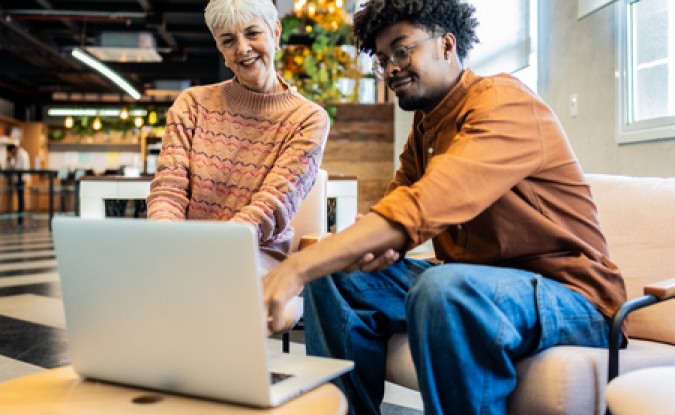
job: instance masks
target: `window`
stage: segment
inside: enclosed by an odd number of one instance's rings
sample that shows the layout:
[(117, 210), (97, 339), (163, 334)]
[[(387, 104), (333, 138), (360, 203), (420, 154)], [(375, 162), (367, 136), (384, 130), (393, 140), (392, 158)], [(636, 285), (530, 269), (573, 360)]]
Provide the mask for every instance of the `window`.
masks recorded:
[(618, 129), (617, 142), (625, 143), (675, 138), (675, 0), (621, 0), (619, 8), (619, 27), (618, 66), (619, 70), (618, 83)]
[(480, 42), (471, 50), (466, 63), (476, 74), (487, 75), (502, 72), (510, 73), (520, 78), (532, 89), (536, 91), (537, 76), (536, 65), (537, 1), (525, 0), (469, 0), (476, 8), (476, 15), (479, 25), (476, 30)]

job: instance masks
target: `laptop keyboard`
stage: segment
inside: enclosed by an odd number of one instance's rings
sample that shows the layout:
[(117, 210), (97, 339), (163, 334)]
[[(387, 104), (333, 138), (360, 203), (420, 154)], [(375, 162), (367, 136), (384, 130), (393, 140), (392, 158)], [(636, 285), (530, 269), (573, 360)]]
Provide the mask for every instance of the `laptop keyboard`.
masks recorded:
[(285, 379), (295, 376), (291, 374), (280, 373), (274, 372), (270, 372), (270, 380), (271, 384), (274, 384)]

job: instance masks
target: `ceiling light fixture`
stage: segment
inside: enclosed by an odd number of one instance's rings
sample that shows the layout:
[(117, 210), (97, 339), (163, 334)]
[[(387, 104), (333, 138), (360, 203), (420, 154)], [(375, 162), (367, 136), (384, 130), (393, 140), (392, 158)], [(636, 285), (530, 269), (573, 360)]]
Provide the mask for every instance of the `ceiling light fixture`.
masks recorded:
[(74, 48), (71, 52), (72, 56), (105, 76), (122, 89), (134, 99), (137, 100), (141, 98), (141, 94), (130, 84), (115, 72), (107, 66), (94, 58), (90, 55), (78, 48)]

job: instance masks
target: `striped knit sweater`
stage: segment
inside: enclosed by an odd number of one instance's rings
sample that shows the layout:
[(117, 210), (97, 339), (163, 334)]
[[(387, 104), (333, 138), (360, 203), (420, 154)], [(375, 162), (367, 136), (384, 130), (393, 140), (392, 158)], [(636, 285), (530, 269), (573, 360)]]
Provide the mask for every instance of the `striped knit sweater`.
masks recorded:
[(233, 79), (217, 84), (193, 87), (182, 92), (168, 111), (166, 128), (155, 176), (148, 199), (148, 218), (155, 220), (216, 220), (251, 223), (257, 228), (261, 251), (282, 260), (288, 253), (293, 234), (289, 221), (313, 185), (329, 129), (329, 119), (322, 107), (307, 100), (289, 87), (283, 93), (263, 94), (250, 91)]

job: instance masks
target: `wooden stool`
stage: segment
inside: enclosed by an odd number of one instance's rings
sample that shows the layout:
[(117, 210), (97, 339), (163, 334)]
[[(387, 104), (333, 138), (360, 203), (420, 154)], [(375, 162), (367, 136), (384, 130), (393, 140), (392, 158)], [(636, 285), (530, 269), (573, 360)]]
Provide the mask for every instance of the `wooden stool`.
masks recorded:
[(59, 414), (131, 415), (158, 414), (168, 415), (193, 413), (203, 415), (215, 414), (222, 415), (234, 414), (281, 415), (301, 414), (324, 415), (344, 415), (347, 411), (347, 401), (341, 391), (331, 384), (325, 384), (290, 401), (276, 408), (261, 409), (200, 399), (82, 379), (68, 366), (22, 377), (0, 384), (0, 411), (3, 415), (26, 414), (38, 414), (42, 415)]

